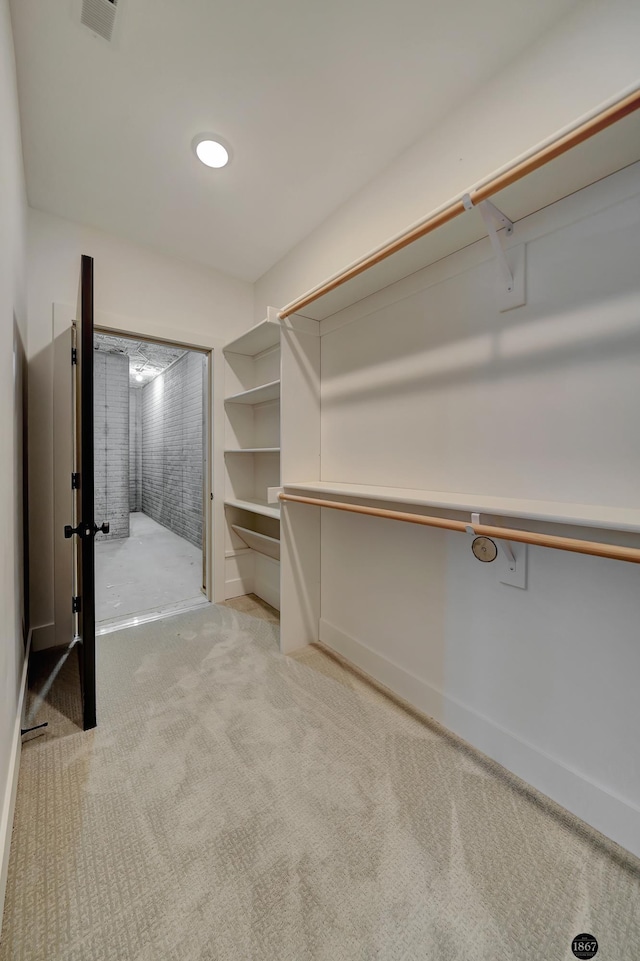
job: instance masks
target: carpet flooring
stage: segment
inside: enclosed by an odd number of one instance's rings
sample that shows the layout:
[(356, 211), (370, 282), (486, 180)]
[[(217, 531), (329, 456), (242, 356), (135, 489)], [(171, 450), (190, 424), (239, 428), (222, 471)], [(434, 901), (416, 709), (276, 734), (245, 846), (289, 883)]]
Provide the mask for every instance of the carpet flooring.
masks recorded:
[(24, 745), (0, 958), (4, 961), (428, 961), (570, 961), (573, 936), (586, 931), (599, 939), (598, 961), (637, 961), (640, 956), (640, 874), (637, 861), (588, 830), (439, 728), (415, 716), (318, 647), (288, 659), (277, 652), (278, 625), (221, 605), (100, 637), (98, 647), (99, 727), (90, 733), (77, 730), (69, 697), (36, 712), (36, 721), (50, 712), (53, 731)]

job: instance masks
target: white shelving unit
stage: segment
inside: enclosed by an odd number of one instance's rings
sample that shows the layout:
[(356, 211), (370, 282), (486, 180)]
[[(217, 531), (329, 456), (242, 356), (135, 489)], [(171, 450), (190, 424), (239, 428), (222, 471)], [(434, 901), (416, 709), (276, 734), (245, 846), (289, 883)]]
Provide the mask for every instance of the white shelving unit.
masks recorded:
[(225, 447), (226, 585), (225, 594), (228, 598), (251, 592), (256, 593), (273, 606), (279, 609), (279, 505), (267, 504), (267, 488), (280, 485), (280, 322), (268, 318), (225, 347)]
[(319, 476), (320, 452), (319, 405), (320, 340), (317, 322), (298, 316), (281, 322), (275, 309), (269, 308), (267, 318), (225, 346), (225, 530), (226, 598), (254, 592), (279, 610), (281, 594), (288, 610), (282, 624), (283, 650), (303, 645), (317, 629), (317, 602), (296, 584), (297, 557), (308, 556), (317, 576), (311, 580), (319, 586), (319, 513), (306, 511), (294, 536), (287, 520), (280, 531), (280, 505), (267, 503), (267, 488), (281, 486), (284, 478)]

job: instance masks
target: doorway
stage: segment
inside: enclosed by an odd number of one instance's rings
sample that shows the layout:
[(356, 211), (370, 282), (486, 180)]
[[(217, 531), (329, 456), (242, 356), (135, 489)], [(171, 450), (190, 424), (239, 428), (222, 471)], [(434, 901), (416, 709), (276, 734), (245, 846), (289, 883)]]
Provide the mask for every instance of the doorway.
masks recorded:
[(109, 523), (109, 533), (98, 533), (95, 539), (96, 573), (96, 633), (102, 634), (208, 603), (207, 590), (205, 491), (209, 489), (207, 429), (210, 367), (206, 353), (172, 344), (96, 331), (94, 338), (94, 420), (95, 516)]

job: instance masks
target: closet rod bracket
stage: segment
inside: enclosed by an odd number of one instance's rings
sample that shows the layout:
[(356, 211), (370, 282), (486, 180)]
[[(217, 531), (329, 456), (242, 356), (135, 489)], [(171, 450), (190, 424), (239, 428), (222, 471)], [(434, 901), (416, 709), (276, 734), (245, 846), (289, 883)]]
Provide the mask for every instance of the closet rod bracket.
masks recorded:
[(466, 526), (466, 532), (476, 537), (476, 532), (474, 528), (480, 524), (480, 512), (472, 512), (471, 517), (471, 523)]
[(284, 488), (280, 486), (281, 487), (267, 487), (267, 504), (280, 504), (280, 495), (284, 492)]
[(509, 541), (498, 540), (498, 545), (506, 556), (508, 566), (510, 571), (514, 572), (516, 571), (517, 563), (515, 555), (511, 545)]
[[(510, 541), (495, 537), (492, 539), (495, 543), (497, 548), (501, 551), (504, 556), (509, 573), (517, 574), (517, 559)], [(471, 512), (471, 523), (466, 526), (466, 532), (476, 537), (476, 527), (481, 526), (480, 516), (480, 512)]]
[(514, 227), (513, 222), (489, 200), (484, 200), (475, 205), (471, 197), (468, 193), (463, 196), (462, 201), (466, 210), (477, 209), (481, 216), (492, 246), (507, 292), (512, 293), (514, 289), (514, 278), (498, 234), (498, 229), (504, 229), (507, 236), (512, 236)]

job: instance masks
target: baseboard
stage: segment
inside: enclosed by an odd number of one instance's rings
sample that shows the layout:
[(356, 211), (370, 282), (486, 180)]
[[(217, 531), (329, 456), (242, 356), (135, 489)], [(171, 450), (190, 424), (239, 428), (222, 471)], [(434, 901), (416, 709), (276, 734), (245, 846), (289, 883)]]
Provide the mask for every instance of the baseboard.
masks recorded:
[(319, 638), (321, 642), (425, 714), (430, 716), (486, 755), (582, 820), (635, 855), (640, 858), (640, 809), (629, 801), (613, 794), (534, 746), (522, 740), (491, 720), (466, 706), (344, 632), (326, 620), (320, 620)]
[(280, 561), (262, 554), (257, 554), (255, 560), (254, 593), (276, 609), (280, 610)]
[(51, 648), (56, 646), (56, 639), (55, 624), (51, 623), (37, 627), (32, 629), (32, 650), (35, 652)]
[(20, 763), (22, 718), (27, 682), (27, 674), (29, 655), (32, 644), (32, 632), (30, 631), (28, 637), (20, 686), (16, 716), (14, 727), (6, 786), (0, 816), (0, 935), (1, 931), (9, 862), (11, 841)]
[(253, 593), (264, 601), (277, 611), (280, 611), (280, 596), (278, 591), (269, 589), (269, 588), (262, 586), (255, 586)]
[(230, 579), (225, 582), (225, 599), (228, 600), (236, 597), (245, 595), (253, 592), (253, 576), (249, 579), (237, 578)]

